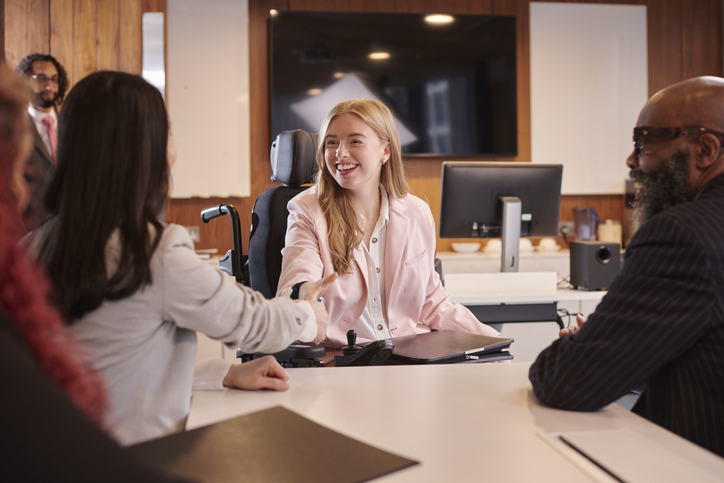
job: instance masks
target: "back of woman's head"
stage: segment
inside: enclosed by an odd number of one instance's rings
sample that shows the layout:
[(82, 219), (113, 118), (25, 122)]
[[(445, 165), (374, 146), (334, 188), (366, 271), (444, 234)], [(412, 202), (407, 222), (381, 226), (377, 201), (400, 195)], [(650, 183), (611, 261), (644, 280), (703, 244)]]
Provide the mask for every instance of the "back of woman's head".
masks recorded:
[(390, 159), (382, 166), (380, 181), (391, 196), (401, 197), (408, 193), (409, 189), (406, 179), (399, 138), (392, 113), (387, 106), (377, 100), (361, 98), (359, 99), (351, 99), (338, 103), (329, 113), (323, 122), (319, 132), (316, 158), (319, 169), (318, 174), (318, 180), (320, 192), (327, 190), (339, 188), (332, 175), (326, 169), (324, 157), (324, 140), (330, 124), (335, 117), (347, 113), (351, 113), (357, 115), (375, 131), (382, 142), (390, 143)]
[[(59, 305), (74, 319), (98, 307), (104, 298), (115, 299), (124, 298), (151, 281), (149, 264), (162, 230), (158, 217), (168, 197), (169, 173), (167, 157), (168, 121), (164, 103), (159, 91), (139, 76), (117, 72), (97, 72), (81, 80), (69, 93), (59, 118), (58, 169), (45, 198), (52, 217), (46, 229), (47, 235), (41, 246), (40, 258), (45, 264), (56, 286)], [(105, 248), (111, 236), (117, 229), (120, 242), (120, 258), (118, 270), (109, 278), (106, 273)]]
[(44, 274), (18, 242), (21, 234), (21, 220), (19, 208), (27, 190), (23, 185), (22, 168), (32, 146), (30, 126), (26, 113), (30, 90), (28, 84), (0, 62), (0, 317), (7, 318), (15, 328), (48, 377), (54, 382), (92, 418), (101, 423), (106, 405), (105, 393), (99, 375), (79, 362), (76, 356), (77, 344), (66, 331), (60, 315), (48, 302), (49, 284)]
[(78, 82), (69, 94), (59, 117), (58, 169), (48, 199), (50, 211), (58, 215), (62, 209), (86, 218), (111, 218), (114, 225), (137, 224), (157, 215), (163, 207), (168, 193), (168, 168), (166, 154), (168, 139), (168, 120), (163, 100), (158, 90), (139, 76), (118, 72), (105, 71), (92, 74)]

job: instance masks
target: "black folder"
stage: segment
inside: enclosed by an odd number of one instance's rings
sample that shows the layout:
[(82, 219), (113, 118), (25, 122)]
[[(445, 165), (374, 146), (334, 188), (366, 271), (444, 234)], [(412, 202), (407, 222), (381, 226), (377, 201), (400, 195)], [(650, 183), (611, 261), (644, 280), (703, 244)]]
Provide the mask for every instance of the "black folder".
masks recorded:
[(338, 433), (285, 408), (278, 406), (193, 430), (164, 437), (125, 448), (129, 452), (154, 467), (169, 474), (204, 482), (305, 483), (327, 483), (364, 482), (419, 463), (412, 460), (384, 451)]
[(506, 351), (514, 340), (509, 338), (491, 337), (457, 331), (446, 330), (396, 338), (392, 339), (395, 347), (390, 359), (392, 364), (440, 364), (488, 362), (513, 359), (513, 355)]

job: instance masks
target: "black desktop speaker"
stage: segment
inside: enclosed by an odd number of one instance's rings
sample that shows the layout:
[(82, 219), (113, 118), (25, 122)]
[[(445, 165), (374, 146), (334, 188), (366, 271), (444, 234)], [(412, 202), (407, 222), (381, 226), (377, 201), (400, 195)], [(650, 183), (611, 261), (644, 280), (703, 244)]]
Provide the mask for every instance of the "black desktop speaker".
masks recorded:
[(594, 241), (582, 241), (580, 242), (570, 242), (570, 283), (576, 288), (591, 291), (608, 289), (613, 281), (618, 275), (620, 271), (620, 244)]

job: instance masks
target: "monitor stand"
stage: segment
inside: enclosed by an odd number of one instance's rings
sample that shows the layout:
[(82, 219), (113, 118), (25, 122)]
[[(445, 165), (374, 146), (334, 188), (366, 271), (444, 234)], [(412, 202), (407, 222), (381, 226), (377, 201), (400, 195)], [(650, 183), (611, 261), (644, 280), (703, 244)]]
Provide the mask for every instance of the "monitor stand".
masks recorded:
[(503, 210), (502, 231), (501, 235), (502, 241), (501, 266), (501, 272), (519, 272), (519, 244), (521, 232), (521, 225), (522, 207), (521, 200), (516, 197), (500, 197), (503, 204)]

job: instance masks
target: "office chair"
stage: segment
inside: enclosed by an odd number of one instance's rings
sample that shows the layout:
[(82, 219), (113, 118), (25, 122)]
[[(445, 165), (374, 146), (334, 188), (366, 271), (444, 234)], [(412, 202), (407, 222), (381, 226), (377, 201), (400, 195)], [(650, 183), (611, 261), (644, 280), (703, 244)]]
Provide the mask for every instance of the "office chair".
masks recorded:
[(287, 202), (306, 188), (301, 185), (313, 183), (317, 170), (315, 157), (317, 134), (299, 130), (281, 132), (272, 144), (270, 156), (273, 174), (271, 180), (280, 182), (284, 185), (267, 189), (256, 201), (252, 210), (252, 223), (248, 251), (248, 263), (250, 283), (251, 288), (260, 292), (268, 299), (273, 298), (276, 293), (282, 266), (282, 255), (280, 251), (284, 248), (288, 214)]

